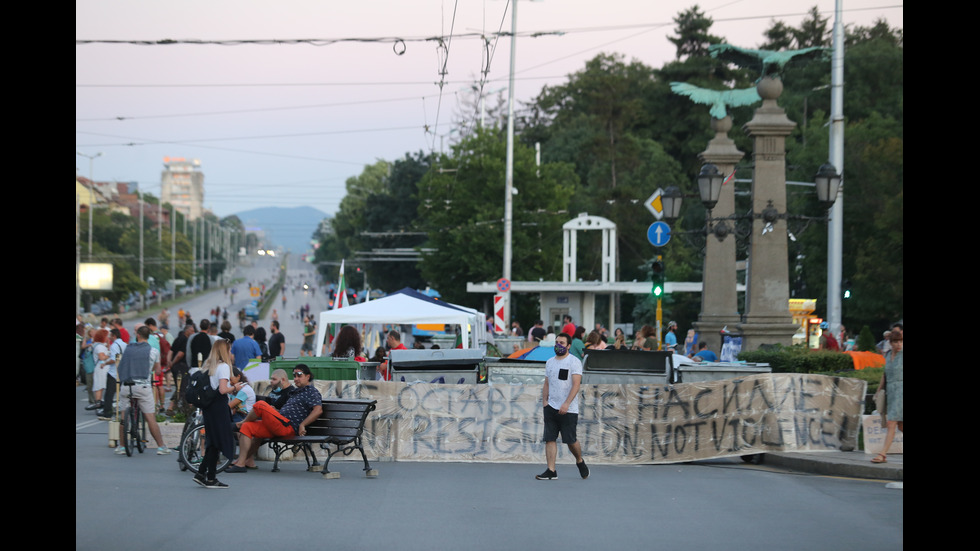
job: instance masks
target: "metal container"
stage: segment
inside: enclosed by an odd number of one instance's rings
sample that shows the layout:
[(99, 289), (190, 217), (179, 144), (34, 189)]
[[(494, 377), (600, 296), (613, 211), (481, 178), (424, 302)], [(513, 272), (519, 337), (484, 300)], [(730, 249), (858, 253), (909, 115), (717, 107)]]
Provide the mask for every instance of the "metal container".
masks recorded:
[(480, 370), (484, 362), (482, 351), (473, 349), (426, 349), (422, 350), (392, 350), (390, 354), (391, 381), (413, 382), (417, 381), (452, 384), (475, 384), (479, 382)]
[(502, 359), (498, 361), (487, 361), (487, 382), (493, 384), (543, 384), (545, 377), (545, 362), (528, 360)]
[(758, 374), (771, 373), (771, 366), (767, 364), (746, 364), (714, 362), (707, 363), (680, 365), (677, 369), (679, 382), (687, 383), (739, 378)]
[(608, 348), (604, 350), (587, 350), (583, 363), (583, 384), (666, 384), (673, 380), (674, 371), (672, 353), (666, 352), (617, 349)]
[(358, 362), (360, 366), (357, 375), (357, 381), (373, 381), (377, 380), (378, 373), (377, 372), (377, 368), (380, 364), (380, 362)]

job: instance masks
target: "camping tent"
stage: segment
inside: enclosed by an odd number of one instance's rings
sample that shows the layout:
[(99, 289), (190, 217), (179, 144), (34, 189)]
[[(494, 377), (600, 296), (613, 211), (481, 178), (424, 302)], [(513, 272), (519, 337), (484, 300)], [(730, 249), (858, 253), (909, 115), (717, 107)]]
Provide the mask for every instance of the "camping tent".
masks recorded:
[(379, 299), (343, 308), (320, 312), (319, 323), (315, 348), (317, 355), (322, 354), (322, 344), (329, 324), (411, 324), (428, 323), (457, 324), (461, 326), (463, 333), (463, 343), (469, 343), (468, 348), (477, 348), (480, 342), (479, 333), (481, 327), (485, 333), (485, 318), (478, 312), (426, 297), (410, 289), (403, 290)]

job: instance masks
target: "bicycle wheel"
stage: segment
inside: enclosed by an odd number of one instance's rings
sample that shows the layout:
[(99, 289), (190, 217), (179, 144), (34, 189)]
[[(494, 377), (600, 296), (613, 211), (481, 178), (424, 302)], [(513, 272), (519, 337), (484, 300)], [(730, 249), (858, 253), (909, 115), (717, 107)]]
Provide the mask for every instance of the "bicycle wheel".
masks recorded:
[(121, 432), (122, 444), (128, 457), (131, 458), (134, 444), (132, 436), (132, 425), (131, 408), (128, 408), (120, 421), (121, 425)]
[(181, 436), (179, 442), (178, 448), (177, 459), (179, 470), (183, 472), (188, 470), (188, 465), (183, 459), (182, 455), (179, 451), (184, 438), (187, 434), (192, 424), (190, 423), (185, 423), (185, 425), (182, 429)]
[[(179, 442), (182, 444), (185, 437), (196, 425), (203, 423), (203, 415), (200, 409), (197, 409), (193, 412), (189, 413), (189, 417), (182, 428), (181, 434)], [(177, 460), (180, 471), (187, 471), (189, 467), (188, 463), (184, 461), (183, 457), (179, 452), (177, 455)]]
[(145, 417), (137, 408), (133, 408), (133, 422), (134, 432), (133, 437), (136, 442), (136, 447), (139, 453), (142, 454), (146, 447), (146, 421)]
[(205, 431), (203, 423), (196, 423), (186, 430), (181, 440), (179, 447), (179, 455), (182, 466), (182, 470), (185, 468), (192, 471), (196, 474), (203, 459), (205, 438)]
[[(181, 470), (188, 469), (196, 474), (203, 460), (205, 452), (206, 434), (203, 422), (196, 423), (187, 430), (182, 439), (179, 448), (179, 455), (181, 464)], [(223, 472), (232, 462), (234, 458), (227, 457), (223, 454), (220, 454), (216, 467), (216, 472)]]

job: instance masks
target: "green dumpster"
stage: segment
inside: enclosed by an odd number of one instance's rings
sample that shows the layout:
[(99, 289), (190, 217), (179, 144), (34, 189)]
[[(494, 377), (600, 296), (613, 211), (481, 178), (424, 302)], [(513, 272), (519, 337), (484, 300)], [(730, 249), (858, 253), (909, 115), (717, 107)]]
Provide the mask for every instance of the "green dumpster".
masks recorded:
[(270, 365), (270, 372), (279, 369), (283, 369), (291, 375), (294, 367), (299, 364), (304, 364), (308, 366), (314, 379), (323, 381), (340, 380), (357, 380), (360, 365), (356, 360), (334, 359), (328, 356), (321, 357), (275, 358)]

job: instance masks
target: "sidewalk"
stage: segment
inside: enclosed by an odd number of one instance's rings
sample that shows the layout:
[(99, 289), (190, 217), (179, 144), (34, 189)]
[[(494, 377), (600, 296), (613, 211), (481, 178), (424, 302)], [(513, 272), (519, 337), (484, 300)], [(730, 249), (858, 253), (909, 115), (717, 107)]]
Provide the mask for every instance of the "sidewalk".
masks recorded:
[(874, 455), (858, 451), (847, 452), (836, 451), (834, 452), (784, 452), (763, 454), (763, 464), (789, 470), (821, 475), (899, 481), (903, 481), (903, 454), (889, 454), (887, 463), (875, 464), (870, 462)]

